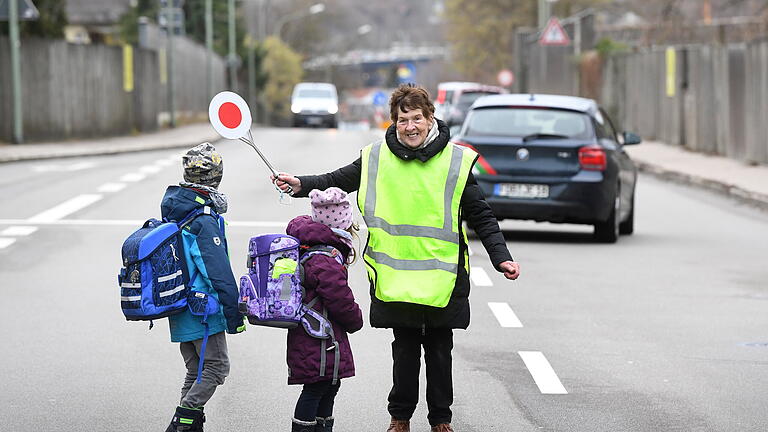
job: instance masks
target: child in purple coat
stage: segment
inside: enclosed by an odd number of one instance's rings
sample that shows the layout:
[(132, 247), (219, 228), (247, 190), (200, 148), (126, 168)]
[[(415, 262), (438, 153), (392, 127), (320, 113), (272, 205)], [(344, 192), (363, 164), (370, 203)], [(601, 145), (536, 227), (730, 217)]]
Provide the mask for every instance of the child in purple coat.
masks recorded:
[(330, 246), (342, 255), (340, 259), (320, 253), (310, 255), (304, 262), (304, 272), (303, 285), (305, 289), (304, 303), (308, 304), (319, 297), (311, 307), (321, 314), (326, 313), (333, 329), (333, 335), (338, 345), (310, 336), (302, 326), (289, 330), (287, 338), (287, 362), (289, 369), (288, 384), (303, 384), (303, 389), (296, 405), (292, 425), (292, 432), (325, 432), (332, 431), (334, 420), (332, 415), (334, 400), (340, 386), (340, 379), (354, 376), (355, 371), (352, 353), (347, 335), (361, 329), (363, 324), (362, 313), (348, 284), (346, 264), (353, 261), (355, 253), (352, 244), (352, 233), (356, 228), (352, 221), (352, 209), (345, 192), (333, 186), (325, 191), (313, 190), (309, 195), (312, 200), (312, 216), (305, 215), (294, 218), (287, 227), (286, 233), (299, 239), (302, 249), (302, 255), (313, 246)]

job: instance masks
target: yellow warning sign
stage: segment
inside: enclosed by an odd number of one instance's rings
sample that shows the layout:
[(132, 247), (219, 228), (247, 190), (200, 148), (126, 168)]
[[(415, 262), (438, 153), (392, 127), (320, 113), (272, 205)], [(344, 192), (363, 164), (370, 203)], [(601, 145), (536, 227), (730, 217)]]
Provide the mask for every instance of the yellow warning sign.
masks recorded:
[(134, 88), (133, 63), (133, 50), (131, 45), (125, 44), (123, 46), (123, 83), (125, 92), (132, 92)]
[(666, 95), (669, 97), (674, 97), (676, 92), (676, 53), (675, 48), (669, 46), (666, 50)]

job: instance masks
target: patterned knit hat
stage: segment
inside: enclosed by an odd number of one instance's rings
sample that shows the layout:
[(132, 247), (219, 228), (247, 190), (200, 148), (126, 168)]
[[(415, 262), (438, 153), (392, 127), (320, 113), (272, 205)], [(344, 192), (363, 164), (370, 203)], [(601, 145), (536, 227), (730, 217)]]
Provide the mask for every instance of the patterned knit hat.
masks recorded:
[(223, 161), (221, 156), (212, 144), (205, 142), (187, 151), (181, 160), (184, 168), (184, 180), (187, 182), (217, 188), (221, 181), (223, 174)]
[(308, 194), (311, 199), (312, 211), (312, 219), (316, 222), (322, 223), (332, 228), (347, 229), (352, 225), (353, 219), (351, 206), (346, 193), (340, 189), (335, 187), (331, 187), (323, 191), (315, 189)]

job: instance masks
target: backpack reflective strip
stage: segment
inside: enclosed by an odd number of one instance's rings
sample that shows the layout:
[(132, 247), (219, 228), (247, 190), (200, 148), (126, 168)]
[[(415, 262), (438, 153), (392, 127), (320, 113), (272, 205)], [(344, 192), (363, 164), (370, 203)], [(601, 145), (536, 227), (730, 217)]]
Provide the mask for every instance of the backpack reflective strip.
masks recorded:
[(141, 300), (141, 296), (121, 296), (121, 301), (126, 301), (128, 302), (137, 301)]
[(122, 282), (121, 287), (126, 288), (141, 288), (141, 283), (123, 283)]
[(159, 295), (161, 297), (166, 297), (176, 293), (185, 289), (185, 285), (182, 284), (171, 290), (160, 292)]
[(182, 270), (178, 270), (176, 273), (165, 276), (158, 277), (157, 281), (159, 282), (163, 282), (177, 278), (177, 277), (182, 275)]

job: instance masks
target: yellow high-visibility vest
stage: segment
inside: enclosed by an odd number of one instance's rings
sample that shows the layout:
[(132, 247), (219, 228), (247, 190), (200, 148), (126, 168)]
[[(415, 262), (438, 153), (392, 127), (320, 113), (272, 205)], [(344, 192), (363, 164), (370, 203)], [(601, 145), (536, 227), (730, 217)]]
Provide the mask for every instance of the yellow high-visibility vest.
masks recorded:
[[(402, 160), (391, 152), (385, 142), (377, 142), (363, 148), (361, 158), (362, 165), (360, 187), (358, 191), (358, 205), (368, 228), (369, 236), (364, 256), (369, 278), (374, 284), (376, 298), (388, 302), (405, 302), (444, 308), (448, 303), (455, 285), (458, 269), (460, 245), (459, 229), (460, 223), (459, 212), (461, 197), (472, 167), (478, 155), (471, 149), (450, 143), (439, 153), (425, 162), (418, 160)], [(466, 256), (464, 261), (468, 271), (468, 260)]]

